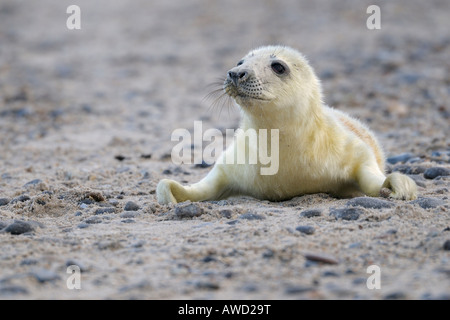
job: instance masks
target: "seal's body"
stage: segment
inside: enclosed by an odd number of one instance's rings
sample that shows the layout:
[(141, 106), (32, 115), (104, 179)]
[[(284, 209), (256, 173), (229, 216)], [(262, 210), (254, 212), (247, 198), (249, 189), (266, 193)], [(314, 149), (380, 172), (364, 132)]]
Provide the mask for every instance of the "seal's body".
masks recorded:
[[(228, 72), (224, 85), (224, 90), (240, 107), (242, 115), (241, 129), (235, 137), (234, 143), (223, 153), (207, 176), (199, 182), (190, 186), (183, 186), (177, 182), (165, 179), (160, 181), (157, 188), (158, 202), (163, 204), (189, 201), (217, 200), (236, 195), (249, 195), (259, 199), (275, 201), (285, 200), (304, 194), (323, 192), (345, 197), (360, 195), (379, 196), (382, 188), (391, 189), (390, 197), (409, 200), (416, 198), (416, 185), (412, 179), (399, 173), (394, 173), (386, 177), (384, 173), (384, 155), (374, 135), (361, 123), (342, 112), (323, 105), (320, 82), (304, 57), (299, 52), (287, 47), (269, 46), (253, 50)], [(230, 153), (235, 154), (244, 151), (248, 153), (258, 146), (247, 144), (244, 134), (250, 129), (278, 130), (278, 158), (279, 166), (276, 173), (267, 175), (261, 174), (261, 163), (251, 164), (227, 164), (225, 160)]]

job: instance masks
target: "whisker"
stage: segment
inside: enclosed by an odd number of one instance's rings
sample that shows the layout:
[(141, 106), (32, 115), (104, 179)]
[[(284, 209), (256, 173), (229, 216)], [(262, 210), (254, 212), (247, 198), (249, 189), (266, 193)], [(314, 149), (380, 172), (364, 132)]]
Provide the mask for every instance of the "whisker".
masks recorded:
[(225, 81), (226, 80), (220, 77), (217, 81), (212, 83), (207, 86), (207, 88), (214, 89), (208, 93), (203, 99), (203, 101), (212, 101), (210, 107), (208, 108), (208, 112), (212, 112), (216, 113), (217, 109), (219, 109), (218, 115), (220, 116), (223, 109), (225, 106), (228, 110), (229, 117), (230, 115), (230, 108), (233, 104), (232, 99), (224, 90), (223, 86)]

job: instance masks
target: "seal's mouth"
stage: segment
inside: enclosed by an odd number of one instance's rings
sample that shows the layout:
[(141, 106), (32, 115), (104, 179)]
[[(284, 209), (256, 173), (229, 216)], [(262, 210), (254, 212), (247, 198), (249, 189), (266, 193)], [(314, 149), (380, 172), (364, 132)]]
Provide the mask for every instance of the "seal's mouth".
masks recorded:
[(268, 101), (268, 99), (264, 98), (263, 94), (263, 90), (260, 82), (255, 79), (247, 82), (235, 83), (231, 79), (227, 78), (224, 83), (223, 87), (226, 94), (235, 99), (239, 99), (244, 101), (253, 100), (264, 101)]

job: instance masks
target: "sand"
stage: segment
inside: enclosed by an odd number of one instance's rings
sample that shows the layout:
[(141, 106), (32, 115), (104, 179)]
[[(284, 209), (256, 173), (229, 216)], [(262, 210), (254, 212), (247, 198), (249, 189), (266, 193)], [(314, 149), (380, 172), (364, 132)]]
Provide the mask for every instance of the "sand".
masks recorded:
[[(368, 1), (293, 1), (112, 1), (4, 1), (0, 5), (0, 299), (450, 299), (450, 221), (449, 217), (450, 123), (450, 4), (446, 1), (397, 1), (381, 4), (381, 30), (366, 29)], [(225, 102), (214, 105), (214, 99), (204, 99), (222, 78), (251, 48), (268, 44), (285, 44), (296, 48), (306, 55), (322, 81), (326, 103), (361, 119), (377, 134), (389, 160), (387, 172), (395, 170), (409, 174), (419, 185), (419, 200), (413, 201), (337, 199), (325, 194), (305, 195), (283, 202), (260, 201), (244, 196), (221, 201), (163, 206), (156, 203), (155, 188), (160, 179), (169, 178), (186, 183), (198, 182), (210, 169), (189, 164), (177, 165), (171, 162), (171, 133), (179, 127), (193, 131), (194, 121), (203, 120), (203, 128), (234, 129), (239, 126), (239, 110)], [(81, 30), (66, 29), (67, 7), (72, 3), (81, 7)], [(368, 289), (367, 280), (375, 274), (366, 271), (374, 265), (380, 268), (379, 289)], [(72, 275), (67, 267), (79, 266), (81, 289), (71, 289)]]

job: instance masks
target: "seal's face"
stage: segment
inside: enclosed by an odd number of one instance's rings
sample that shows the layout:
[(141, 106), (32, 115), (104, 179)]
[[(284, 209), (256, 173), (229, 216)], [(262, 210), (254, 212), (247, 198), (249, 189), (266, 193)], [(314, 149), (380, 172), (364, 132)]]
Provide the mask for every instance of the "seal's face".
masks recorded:
[(254, 106), (266, 108), (270, 104), (270, 109), (287, 108), (302, 105), (303, 98), (309, 96), (312, 90), (317, 88), (314, 73), (304, 57), (297, 51), (288, 47), (274, 46), (268, 46), (259, 48), (250, 52), (241, 60), (237, 64), (237, 66), (228, 71), (226, 80), (224, 82), (224, 91), (231, 97), (242, 107), (246, 108)]

